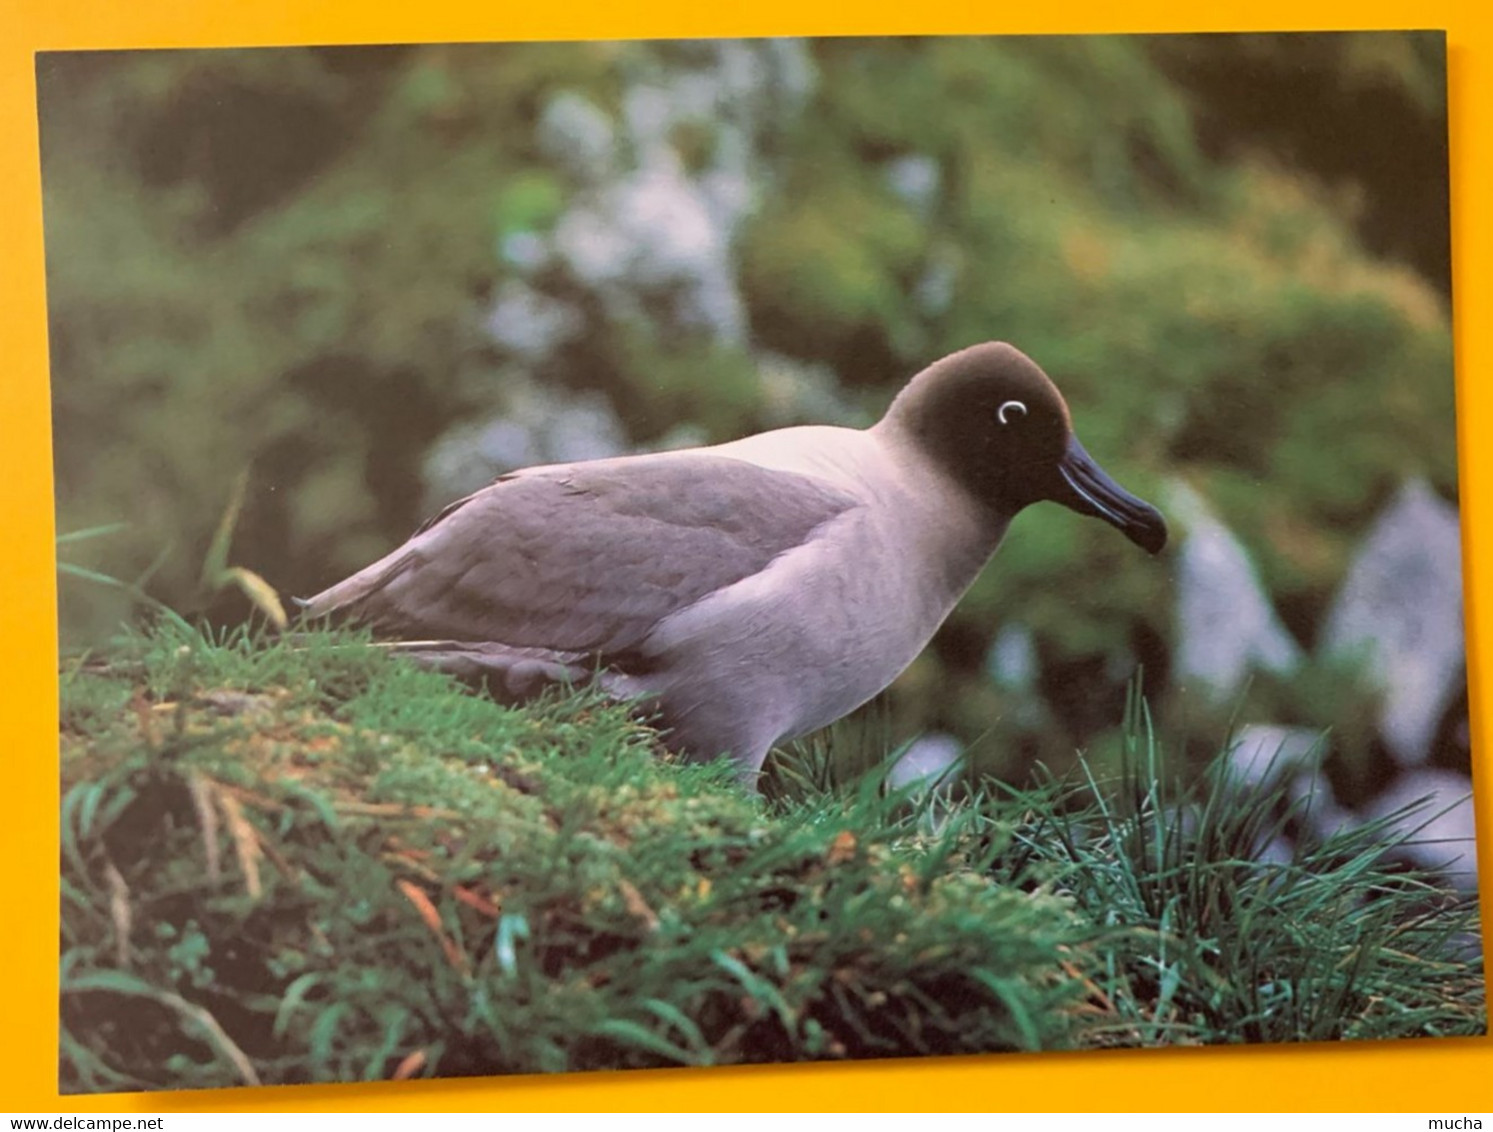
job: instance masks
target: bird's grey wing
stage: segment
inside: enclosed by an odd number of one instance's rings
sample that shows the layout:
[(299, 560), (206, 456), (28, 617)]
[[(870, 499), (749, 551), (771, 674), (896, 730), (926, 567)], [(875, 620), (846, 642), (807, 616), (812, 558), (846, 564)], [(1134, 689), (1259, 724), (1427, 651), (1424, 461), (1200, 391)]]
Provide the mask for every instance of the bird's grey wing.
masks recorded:
[(660, 620), (715, 591), (759, 572), (775, 557), (807, 541), (816, 529), (857, 504), (856, 498), (815, 477), (765, 468), (729, 457), (700, 453), (623, 458), (513, 473), (446, 509), (394, 553), (306, 603), (309, 616), (347, 612), (401, 637), (435, 637), (596, 654), (623, 652), (637, 646)]

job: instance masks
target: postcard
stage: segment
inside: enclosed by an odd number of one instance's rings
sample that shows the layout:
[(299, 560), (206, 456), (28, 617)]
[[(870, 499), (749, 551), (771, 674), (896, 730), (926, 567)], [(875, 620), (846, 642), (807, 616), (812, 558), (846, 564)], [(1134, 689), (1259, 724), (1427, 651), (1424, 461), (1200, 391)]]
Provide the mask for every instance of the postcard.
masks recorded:
[(1391, 33), (769, 39), (39, 52), (37, 56), (60, 579), (60, 1089), (80, 1093), (978, 1054), (1484, 1035), (1486, 1020), (1473, 829), (1452, 349), (1445, 36)]

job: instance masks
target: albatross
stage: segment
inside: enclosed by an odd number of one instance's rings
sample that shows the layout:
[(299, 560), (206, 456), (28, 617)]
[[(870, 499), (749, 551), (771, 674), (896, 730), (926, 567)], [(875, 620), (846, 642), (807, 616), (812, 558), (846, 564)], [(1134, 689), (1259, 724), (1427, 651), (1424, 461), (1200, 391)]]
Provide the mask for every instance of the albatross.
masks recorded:
[(669, 748), (690, 759), (732, 758), (743, 781), (753, 782), (771, 747), (826, 726), (875, 697), (915, 659), (998, 548), (1013, 516), (1034, 502), (1051, 501), (1108, 523), (1152, 555), (1164, 547), (1168, 530), (1158, 510), (1120, 487), (1079, 444), (1062, 394), (1037, 364), (1009, 343), (975, 345), (934, 362), (907, 382), (878, 423), (866, 429), (810, 425), (776, 430), (713, 446), (515, 470), (448, 506), (388, 555), (303, 603), (306, 616), (342, 615), (367, 624), (423, 663), (481, 682), (496, 698), (517, 703), (552, 685), (597, 681), (608, 695), (644, 703)]

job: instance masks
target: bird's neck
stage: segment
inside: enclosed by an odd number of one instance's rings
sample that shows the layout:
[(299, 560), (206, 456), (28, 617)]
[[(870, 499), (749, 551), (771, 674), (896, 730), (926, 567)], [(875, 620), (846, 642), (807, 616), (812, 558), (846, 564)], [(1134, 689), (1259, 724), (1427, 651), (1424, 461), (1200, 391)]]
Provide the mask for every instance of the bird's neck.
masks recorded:
[(999, 547), (1015, 511), (994, 506), (974, 492), (947, 465), (901, 430), (897, 421), (887, 417), (867, 431), (875, 445), (892, 456), (889, 464), (897, 470), (888, 489), (903, 495), (906, 511), (916, 515), (916, 551), (927, 556), (929, 566), (955, 600), (967, 590)]

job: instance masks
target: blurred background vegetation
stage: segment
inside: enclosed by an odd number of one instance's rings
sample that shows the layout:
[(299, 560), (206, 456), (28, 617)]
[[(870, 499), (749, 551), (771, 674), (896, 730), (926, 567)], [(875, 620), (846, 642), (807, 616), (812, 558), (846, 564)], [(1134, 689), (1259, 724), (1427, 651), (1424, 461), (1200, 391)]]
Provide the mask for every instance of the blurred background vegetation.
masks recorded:
[[(870, 423), (905, 379), (941, 354), (987, 339), (1009, 339), (1041, 362), (1068, 396), (1083, 443), (1124, 485), (1168, 508), (1169, 484), (1186, 483), (1247, 549), (1285, 630), (1309, 654), (1371, 523), (1411, 478), (1456, 502), (1442, 38), (1434, 34), (609, 43), (51, 54), (38, 58), (60, 532), (124, 522), (112, 535), (66, 547), (70, 560), (129, 581), (176, 608), (230, 621), (249, 613), (243, 598), (202, 595), (200, 567), (238, 476), (249, 476), (233, 557), (287, 594), (311, 594), (393, 547), (433, 508), (511, 465), (709, 441), (796, 422)], [(1001, 774), (1108, 743), (1136, 668), (1172, 732), (1194, 729), (1209, 754), (1239, 696), (1222, 705), (1174, 676), (1179, 635), (1176, 553), (1151, 561), (1104, 525), (1044, 506), (1019, 517), (993, 567), (886, 701), (895, 736), (947, 731)], [(1342, 791), (1365, 798), (1385, 764), (1358, 686), (1296, 674), (1253, 683), (1243, 717), (1340, 730)], [(127, 595), (64, 577), (61, 616), (65, 649), (95, 643), (132, 613)], [(1432, 756), (1465, 767), (1465, 747)]]

